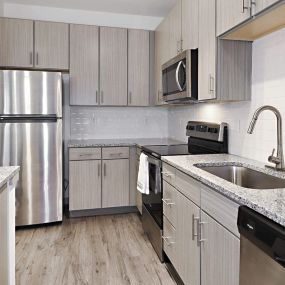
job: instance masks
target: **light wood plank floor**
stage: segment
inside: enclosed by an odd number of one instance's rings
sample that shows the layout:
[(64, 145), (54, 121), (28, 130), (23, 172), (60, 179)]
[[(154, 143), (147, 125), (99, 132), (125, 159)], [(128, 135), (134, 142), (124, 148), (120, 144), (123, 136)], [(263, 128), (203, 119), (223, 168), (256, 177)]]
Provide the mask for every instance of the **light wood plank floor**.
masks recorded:
[(101, 285), (110, 284), (114, 285), (135, 284), (157, 285), (155, 284), (171, 285), (175, 284), (168, 273), (165, 267), (159, 260), (147, 238), (143, 233), (140, 220), (137, 214), (128, 214), (124, 215), (92, 217), (76, 219), (66, 219), (62, 225), (33, 229), (17, 230), (16, 235), (16, 285), (71, 285), (76, 284)]

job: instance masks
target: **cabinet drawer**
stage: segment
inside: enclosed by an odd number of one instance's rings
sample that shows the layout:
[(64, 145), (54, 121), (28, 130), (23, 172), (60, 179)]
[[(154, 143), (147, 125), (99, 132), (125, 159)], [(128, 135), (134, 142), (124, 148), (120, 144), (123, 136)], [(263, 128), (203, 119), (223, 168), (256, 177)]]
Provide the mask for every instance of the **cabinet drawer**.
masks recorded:
[(111, 147), (107, 148), (102, 148), (102, 158), (105, 159), (116, 159), (129, 158), (129, 148), (127, 147)]
[(176, 171), (175, 180), (175, 187), (183, 194), (192, 201), (199, 206), (200, 204), (200, 200), (201, 186), (202, 184), (189, 176), (180, 171)]
[(171, 184), (173, 186), (175, 186), (175, 168), (169, 165), (164, 163), (163, 166), (162, 176), (164, 180)]
[(176, 245), (175, 247), (176, 241), (176, 231), (175, 229), (167, 219), (164, 215), (163, 220), (163, 248), (168, 257), (171, 261), (174, 265), (175, 264), (176, 258)]
[(238, 211), (239, 205), (211, 189), (205, 186), (202, 186), (201, 193), (201, 209), (205, 212), (211, 216), (217, 221), (231, 232), (238, 237), (240, 236), (237, 225)]
[(69, 159), (70, 161), (75, 160), (92, 160), (101, 159), (101, 148), (70, 148), (69, 153)]
[(173, 226), (176, 226), (177, 204), (177, 190), (172, 186), (165, 181), (163, 181), (163, 213), (166, 218), (170, 221)]

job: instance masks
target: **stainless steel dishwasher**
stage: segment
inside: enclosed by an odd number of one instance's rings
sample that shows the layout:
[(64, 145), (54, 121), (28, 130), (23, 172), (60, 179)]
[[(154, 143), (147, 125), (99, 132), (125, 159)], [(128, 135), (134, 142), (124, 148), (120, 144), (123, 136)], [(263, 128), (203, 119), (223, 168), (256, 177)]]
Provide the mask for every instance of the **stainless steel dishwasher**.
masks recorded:
[(239, 208), (238, 227), (241, 235), (240, 278), (240, 285), (285, 285), (285, 228), (252, 210), (247, 207), (243, 206)]

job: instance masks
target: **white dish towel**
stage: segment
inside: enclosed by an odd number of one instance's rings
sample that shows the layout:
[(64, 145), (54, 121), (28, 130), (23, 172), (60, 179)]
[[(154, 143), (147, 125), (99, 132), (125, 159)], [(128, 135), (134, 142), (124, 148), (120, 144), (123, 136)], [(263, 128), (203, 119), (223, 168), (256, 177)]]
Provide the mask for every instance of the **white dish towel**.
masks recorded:
[(139, 168), (138, 175), (137, 186), (137, 190), (143, 194), (149, 194), (149, 167), (148, 156), (143, 153), (141, 153), (140, 158)]

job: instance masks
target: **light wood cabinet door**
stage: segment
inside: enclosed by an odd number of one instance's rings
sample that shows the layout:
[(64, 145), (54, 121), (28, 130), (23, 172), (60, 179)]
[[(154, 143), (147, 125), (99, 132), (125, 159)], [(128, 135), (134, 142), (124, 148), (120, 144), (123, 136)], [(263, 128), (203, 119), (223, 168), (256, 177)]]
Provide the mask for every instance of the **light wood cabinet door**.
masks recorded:
[(242, 22), (250, 18), (251, 14), (250, 1), (246, 0), (217, 0), (217, 17), (216, 21), (217, 25), (217, 36), (218, 36), (233, 28)]
[(101, 94), (100, 105), (108, 105), (123, 106), (127, 105), (127, 29), (116, 28), (102, 27), (100, 30), (100, 84)]
[(121, 159), (119, 160), (103, 160), (103, 167), (102, 172), (103, 170), (102, 189), (102, 207), (104, 208), (125, 206), (129, 206), (129, 159)]
[(10, 19), (6, 18), (0, 18), (0, 66), (5, 67), (12, 67), (29, 68), (33, 67), (33, 21), (27, 20)]
[(149, 106), (149, 96), (150, 86), (149, 82), (150, 62), (150, 35), (149, 31), (139, 30), (128, 30), (128, 105), (133, 106)]
[(267, 8), (275, 3), (279, 2), (279, 0), (256, 0), (254, 5), (253, 6), (253, 15), (257, 14), (258, 13)]
[(70, 27), (70, 94), (70, 105), (99, 105), (99, 29), (97, 26), (77, 25), (71, 24)]
[(203, 241), (201, 245), (201, 285), (239, 285), (239, 275), (240, 253), (240, 240), (235, 236), (202, 211), (201, 214), (201, 220), (203, 223), (201, 229), (201, 237)]
[(69, 24), (49, 22), (35, 21), (35, 32), (34, 30), (35, 38), (35, 62), (34, 66), (37, 68), (49, 69), (68, 70), (69, 68)]
[(182, 0), (182, 32), (182, 50), (193, 49), (199, 48), (198, 47), (198, 21), (199, 23), (198, 14), (198, 0)]
[(176, 269), (183, 281), (187, 285), (200, 285), (200, 250), (197, 239), (198, 237), (198, 224), (197, 226), (200, 211), (199, 207), (192, 202), (179, 192), (177, 190), (177, 214), (176, 237)]
[(215, 89), (216, 65), (216, 39), (215, 20), (216, 0), (199, 0), (199, 67), (198, 86), (199, 92), (198, 99), (200, 100), (215, 99), (216, 97)]
[(168, 28), (169, 34), (169, 41), (166, 46), (168, 46), (169, 52), (169, 57), (167, 60), (172, 58), (174, 57), (181, 52), (181, 44), (182, 36), (181, 27), (182, 21), (181, 12), (182, 14), (181, 7), (181, 1), (183, 0), (178, 0), (176, 4), (172, 10), (171, 11), (166, 20), (166, 21), (170, 22), (168, 24), (169, 30)]
[(155, 32), (155, 105), (161, 105), (162, 103), (162, 67), (161, 69), (162, 63), (162, 36), (161, 25), (160, 25)]
[(86, 161), (69, 161), (69, 179), (70, 183), (69, 192), (69, 207), (70, 211), (92, 209), (101, 208), (101, 160), (90, 160)]

